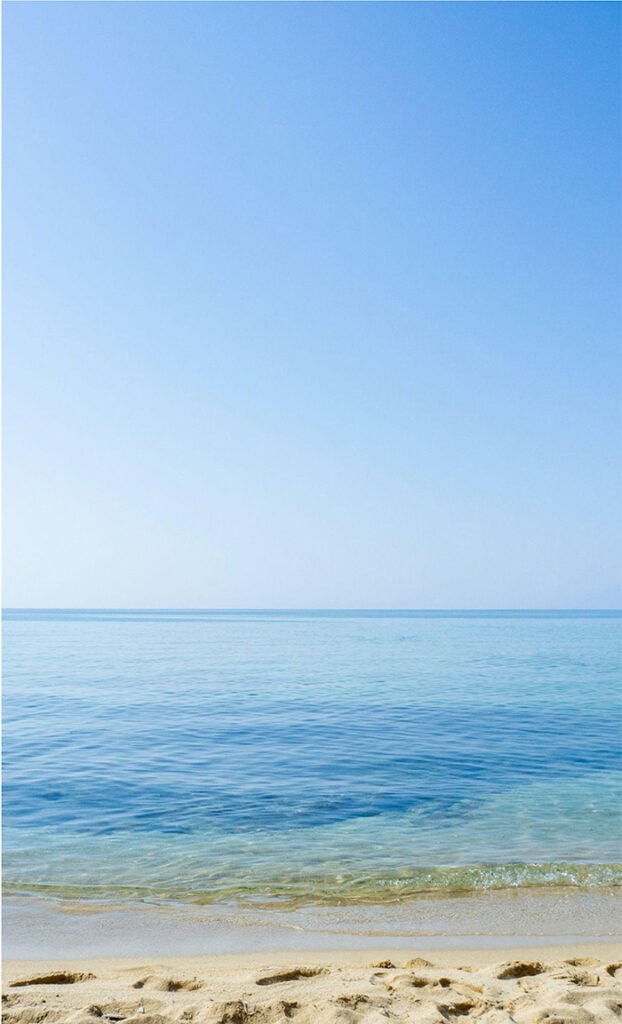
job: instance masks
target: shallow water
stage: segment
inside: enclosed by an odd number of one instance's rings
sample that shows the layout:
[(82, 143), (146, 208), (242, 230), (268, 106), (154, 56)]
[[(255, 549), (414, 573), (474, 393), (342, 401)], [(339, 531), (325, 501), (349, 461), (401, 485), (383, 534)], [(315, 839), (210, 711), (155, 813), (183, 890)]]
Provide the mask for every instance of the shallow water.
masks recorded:
[(204, 902), (271, 897), (312, 903), (397, 899), (427, 891), (449, 892), (530, 885), (608, 886), (622, 881), (620, 802), (620, 616), (614, 613), (48, 612), (10, 611), (4, 621), (4, 863), (6, 891), (90, 898), (141, 898)]

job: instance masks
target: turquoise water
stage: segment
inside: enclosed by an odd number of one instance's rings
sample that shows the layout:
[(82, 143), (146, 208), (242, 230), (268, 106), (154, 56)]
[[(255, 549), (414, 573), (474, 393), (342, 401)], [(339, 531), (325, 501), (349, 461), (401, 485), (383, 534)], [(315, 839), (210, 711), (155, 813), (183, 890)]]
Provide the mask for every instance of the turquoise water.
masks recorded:
[(620, 615), (613, 613), (9, 611), (4, 619), (4, 891), (84, 898), (213, 902), (227, 899), (326, 902), (397, 899), (429, 891), (447, 892), (530, 885), (605, 887), (622, 881), (620, 801)]

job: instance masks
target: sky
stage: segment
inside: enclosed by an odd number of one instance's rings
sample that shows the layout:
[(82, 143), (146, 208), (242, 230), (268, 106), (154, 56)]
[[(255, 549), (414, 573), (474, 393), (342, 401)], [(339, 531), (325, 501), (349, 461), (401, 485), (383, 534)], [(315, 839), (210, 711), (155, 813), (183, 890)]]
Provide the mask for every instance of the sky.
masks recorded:
[(3, 4), (4, 194), (4, 605), (16, 607), (610, 608), (622, 605), (620, 506), (620, 7), (614, 3), (120, 3), (10, 2)]

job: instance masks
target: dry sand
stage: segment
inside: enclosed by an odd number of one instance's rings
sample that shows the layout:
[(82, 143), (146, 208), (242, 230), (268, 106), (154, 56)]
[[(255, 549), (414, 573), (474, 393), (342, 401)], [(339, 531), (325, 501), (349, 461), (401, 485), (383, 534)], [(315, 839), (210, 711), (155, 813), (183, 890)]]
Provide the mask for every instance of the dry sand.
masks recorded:
[(384, 1024), (391, 1021), (430, 1024), (476, 1020), (488, 1024), (619, 1024), (622, 1017), (622, 951), (617, 944), (585, 944), (570, 946), (426, 952), (348, 951), (222, 956), (106, 959), (63, 961), (10, 961), (4, 966), (3, 1020), (8, 1024), (68, 1023), (77, 1024), (162, 1024), (175, 1021), (202, 1024), (332, 1024)]

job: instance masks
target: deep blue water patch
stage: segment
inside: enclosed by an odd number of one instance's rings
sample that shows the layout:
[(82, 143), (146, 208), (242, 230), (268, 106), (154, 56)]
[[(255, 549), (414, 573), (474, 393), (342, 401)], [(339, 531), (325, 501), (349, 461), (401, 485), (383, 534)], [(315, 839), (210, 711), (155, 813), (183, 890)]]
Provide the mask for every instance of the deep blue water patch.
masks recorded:
[(520, 863), (611, 864), (619, 858), (620, 704), (620, 617), (612, 613), (465, 613), (41, 612), (8, 612), (4, 624), (4, 804), (6, 878), (11, 885), (104, 886), (113, 875), (128, 885), (210, 887), (238, 890), (242, 877), (250, 890), (296, 875), (321, 881), (339, 871), (365, 878), (392, 878), (422, 867)]

